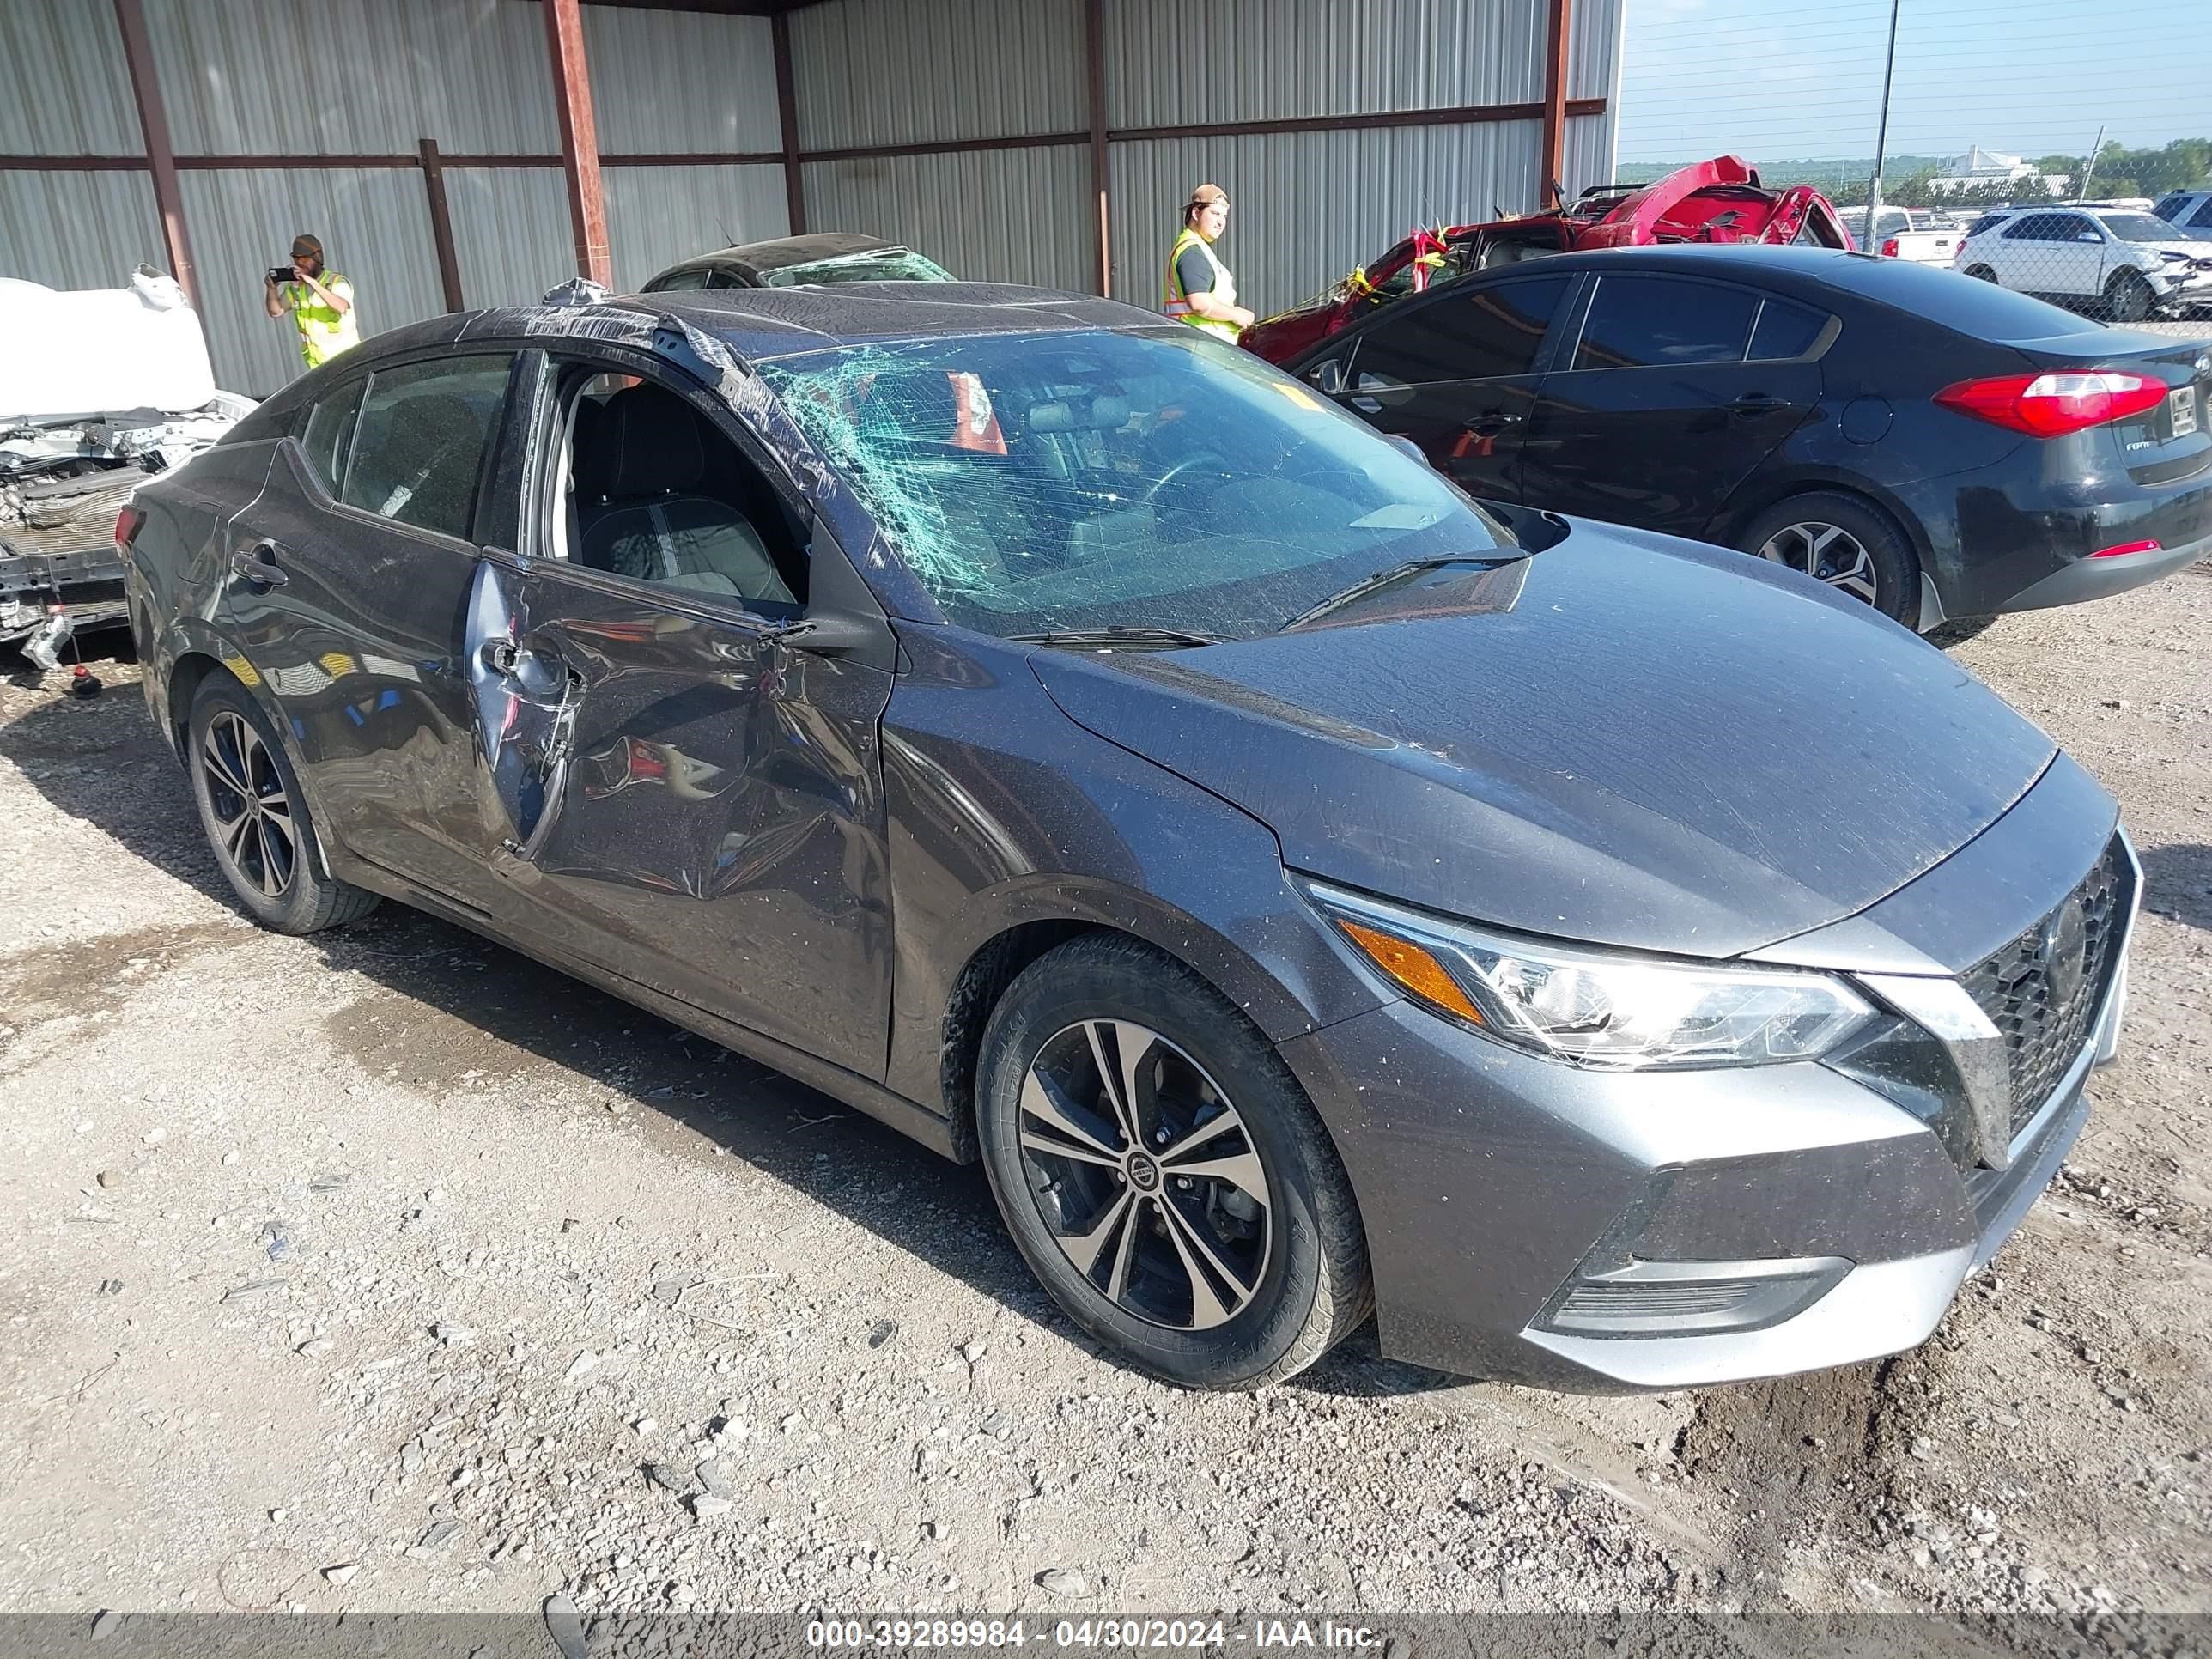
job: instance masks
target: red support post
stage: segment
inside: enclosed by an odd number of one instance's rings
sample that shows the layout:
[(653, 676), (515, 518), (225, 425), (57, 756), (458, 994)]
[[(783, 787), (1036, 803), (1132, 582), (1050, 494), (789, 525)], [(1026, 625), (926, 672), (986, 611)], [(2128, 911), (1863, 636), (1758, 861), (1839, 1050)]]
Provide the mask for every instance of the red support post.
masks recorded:
[(174, 155), (141, 0), (114, 0), (134, 98), (140, 120), (164, 242), (173, 273), (188, 302), (198, 308), (197, 274), (190, 250)]
[(787, 204), (788, 233), (793, 235), (804, 234), (806, 228), (795, 92), (787, 14), (779, 9), (771, 18), (773, 58)]
[(1551, 207), (1553, 185), (1563, 180), (1565, 127), (1569, 33), (1571, 0), (1549, 0), (1542, 146), (1542, 174), (1538, 182), (1538, 212)]
[(613, 287), (593, 107), (578, 0), (542, 0), (574, 239), (578, 273), (605, 286)]
[(1109, 170), (1104, 54), (1104, 0), (1085, 0), (1085, 42), (1090, 125), (1091, 181), (1096, 215), (1097, 291), (1103, 296), (1111, 297), (1111, 262), (1109, 233)]
[(419, 154), (425, 182), (428, 207), (445, 301), (449, 313), (465, 309), (464, 294), (444, 179), (442, 158), (436, 141), (425, 137), (419, 142)]

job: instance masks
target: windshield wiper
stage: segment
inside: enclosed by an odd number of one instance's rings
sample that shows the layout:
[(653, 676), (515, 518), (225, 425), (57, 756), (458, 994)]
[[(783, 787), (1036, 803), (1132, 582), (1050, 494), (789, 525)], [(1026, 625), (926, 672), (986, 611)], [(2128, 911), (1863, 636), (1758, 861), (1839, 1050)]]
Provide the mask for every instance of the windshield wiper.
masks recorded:
[(1117, 647), (1176, 648), (1225, 642), (1224, 635), (1190, 630), (1154, 627), (1111, 626), (1094, 629), (1062, 630), (1009, 636), (1012, 641), (1055, 647), (1109, 648)]
[(1497, 556), (1461, 555), (1425, 558), (1410, 561), (1372, 574), (1320, 601), (1282, 623), (1279, 631), (1286, 631), (1309, 623), (1368, 596), (1401, 584), (1430, 570), (1462, 564), (1494, 565), (1525, 556), (1517, 550), (1510, 553), (1501, 550)]

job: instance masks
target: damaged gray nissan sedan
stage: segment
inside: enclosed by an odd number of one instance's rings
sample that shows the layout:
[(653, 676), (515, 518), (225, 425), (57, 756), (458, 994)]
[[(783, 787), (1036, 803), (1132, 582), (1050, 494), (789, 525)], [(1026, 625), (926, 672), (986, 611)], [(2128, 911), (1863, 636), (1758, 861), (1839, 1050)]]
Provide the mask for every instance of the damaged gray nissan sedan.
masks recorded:
[(1258, 359), (1111, 301), (985, 285), (879, 283), (864, 295), (747, 289), (465, 313), (388, 333), (298, 380), (191, 465), (145, 483), (119, 532), (150, 711), (185, 764), (216, 859), (247, 910), (275, 929), (307, 933), (396, 899), (479, 931), (813, 1085), (957, 1160), (981, 1160), (1018, 1249), (1067, 1316), (1121, 1361), (1186, 1385), (1249, 1388), (1306, 1368), (1374, 1312), (1383, 1353), (1451, 1370), (1582, 1390), (1668, 1389), (1832, 1366), (1911, 1347), (2020, 1221), (2084, 1124), (2088, 1073), (2115, 1050), (2140, 874), (2111, 799), (2043, 734), (1912, 634), (1813, 580), (1729, 551), (1519, 508), (1490, 509)]

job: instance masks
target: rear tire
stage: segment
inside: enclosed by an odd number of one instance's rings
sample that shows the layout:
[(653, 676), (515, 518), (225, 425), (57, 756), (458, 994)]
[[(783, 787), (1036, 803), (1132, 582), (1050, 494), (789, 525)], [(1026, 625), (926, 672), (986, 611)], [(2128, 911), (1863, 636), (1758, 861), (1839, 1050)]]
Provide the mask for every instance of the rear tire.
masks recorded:
[(1920, 566), (1910, 538), (1889, 515), (1864, 501), (1838, 492), (1820, 491), (1790, 497), (1763, 512), (1747, 525), (1735, 543), (1740, 550), (1789, 566), (1868, 603), (1884, 614), (1911, 627), (1917, 619), (1920, 605)]
[(994, 1196), (1023, 1257), (1061, 1309), (1121, 1361), (1175, 1384), (1218, 1389), (1255, 1389), (1305, 1370), (1367, 1318), (1373, 1301), (1361, 1219), (1344, 1170), (1316, 1114), (1282, 1060), (1240, 1011), (1183, 965), (1127, 937), (1088, 936), (1051, 950), (1012, 981), (986, 1026), (977, 1083), (978, 1138)]
[(2110, 320), (2116, 323), (2140, 322), (2148, 317), (2156, 302), (2156, 295), (2145, 278), (2137, 271), (2124, 270), (2116, 275), (2106, 289), (2106, 307)]
[(245, 688), (226, 674), (212, 673), (198, 687), (187, 726), (187, 757), (195, 801), (216, 861), (246, 909), (265, 928), (289, 934), (307, 934), (357, 919), (375, 907), (379, 896), (332, 878), (322, 869), (310, 814), (288, 758), (270, 723)]
[(1995, 284), (1998, 279), (1993, 269), (1986, 265), (1978, 264), (1967, 268), (1965, 274), (1971, 278)]

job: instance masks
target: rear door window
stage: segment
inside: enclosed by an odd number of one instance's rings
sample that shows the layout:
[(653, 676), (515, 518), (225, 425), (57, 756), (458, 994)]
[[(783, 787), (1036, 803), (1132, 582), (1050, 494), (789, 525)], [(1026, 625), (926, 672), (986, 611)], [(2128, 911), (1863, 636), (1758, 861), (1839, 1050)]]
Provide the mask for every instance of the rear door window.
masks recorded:
[(444, 358), (380, 371), (371, 377), (339, 499), (347, 504), (397, 522), (465, 540), (469, 535), (481, 473), (504, 406), (513, 357), (508, 353)]
[(1680, 367), (1743, 361), (1761, 300), (1754, 293), (1726, 286), (1674, 277), (1638, 274), (1601, 277), (1572, 365), (1577, 370), (1628, 368)]
[(301, 443), (310, 467), (330, 496), (338, 496), (344, 477), (345, 466), (367, 380), (356, 378), (313, 405)]
[(2059, 225), (2062, 216), (2048, 214), (2028, 214), (2010, 223), (2004, 232), (2006, 240), (2060, 240)]
[(1753, 330), (1748, 356), (1750, 361), (1766, 362), (1801, 358), (1812, 350), (1827, 328), (1830, 319), (1827, 313), (1770, 295), (1764, 300)]
[(1550, 320), (1567, 293), (1572, 279), (1563, 275), (1498, 283), (1468, 290), (1456, 288), (1434, 299), (1395, 307), (1362, 337), (1355, 362), (1359, 383), (1380, 386), (1408, 386), (1515, 376), (1531, 371)]
[(664, 292), (697, 290), (707, 286), (709, 272), (705, 267), (694, 267), (668, 273), (651, 284), (647, 292)]

